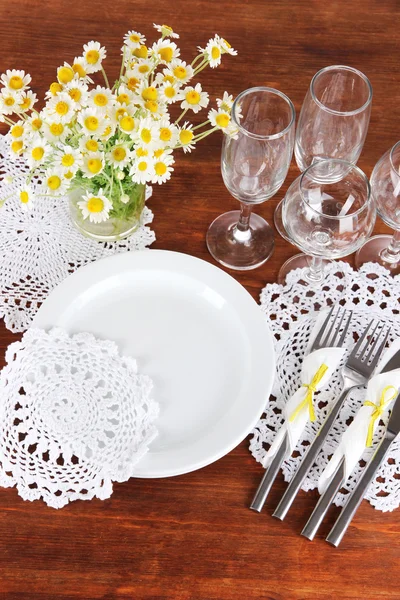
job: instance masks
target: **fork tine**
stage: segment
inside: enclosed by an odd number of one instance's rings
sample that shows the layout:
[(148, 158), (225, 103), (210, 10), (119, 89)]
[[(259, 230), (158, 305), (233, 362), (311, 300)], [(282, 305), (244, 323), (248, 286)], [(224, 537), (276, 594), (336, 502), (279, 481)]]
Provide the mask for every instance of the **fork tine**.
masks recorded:
[(363, 343), (364, 342), (373, 323), (373, 319), (368, 325), (359, 339), (351, 354), (351, 357), (355, 358)]
[(386, 345), (386, 343), (388, 339), (390, 331), (390, 329), (388, 329), (383, 341), (379, 347), (371, 363), (370, 367), (372, 371), (374, 370), (378, 363), (380, 359), (382, 353)]
[[(337, 345), (336, 342), (337, 338), (338, 338), (342, 323), (346, 314), (345, 310), (343, 310), (342, 313), (342, 315), (339, 323), (333, 332), (332, 339), (330, 340), (329, 347), (333, 347)], [(339, 311), (338, 314), (339, 316)]]
[[(363, 362), (365, 361), (368, 363), (372, 356), (374, 351), (377, 347), (378, 341), (383, 331), (383, 327), (375, 337), (378, 328), (381, 324), (380, 320), (378, 322), (374, 328), (370, 337), (370, 342), (369, 342), (371, 347), (370, 350), (366, 356), (365, 357), (365, 353), (362, 358)], [(365, 351), (366, 352), (368, 347), (369, 346), (366, 346)]]
[(343, 346), (344, 341), (347, 334), (352, 317), (353, 313), (353, 311), (350, 311), (350, 313), (347, 319), (347, 321), (344, 327), (344, 329), (340, 338), (336, 345), (339, 347)]
[[(339, 308), (336, 314), (328, 331), (324, 337), (324, 339), (323, 346), (328, 347), (332, 346), (332, 343), (330, 343), (330, 339), (333, 331), (336, 332), (336, 324), (341, 313), (340, 308)], [(332, 311), (330, 312), (333, 312), (333, 308)]]
[(334, 305), (333, 305), (328, 314), (317, 335), (314, 340), (313, 344), (313, 348), (320, 344), (322, 336), (324, 335), (328, 324), (334, 309)]

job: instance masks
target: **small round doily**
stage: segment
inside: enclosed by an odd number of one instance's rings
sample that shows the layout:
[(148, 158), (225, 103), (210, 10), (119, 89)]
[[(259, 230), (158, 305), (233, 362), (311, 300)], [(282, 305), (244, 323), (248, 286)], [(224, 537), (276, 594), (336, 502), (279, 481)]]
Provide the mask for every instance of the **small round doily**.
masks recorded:
[[(400, 276), (393, 278), (387, 270), (376, 264), (370, 263), (363, 265), (359, 271), (354, 271), (348, 264), (341, 262), (340, 267), (345, 273), (347, 284), (346, 298), (343, 298), (341, 287), (343, 281), (336, 279), (334, 272), (316, 293), (305, 290), (297, 281), (298, 273), (292, 272), (286, 287), (269, 283), (261, 292), (261, 307), (269, 321), (276, 339), (277, 372), (271, 397), (263, 415), (253, 432), (249, 447), (257, 461), (262, 462), (277, 430), (282, 424), (282, 407), (298, 387), (302, 361), (317, 314), (314, 309), (324, 309), (337, 301), (348, 309), (353, 310), (351, 330), (347, 338), (347, 345), (352, 346), (354, 333), (360, 334), (372, 318), (383, 320), (391, 327), (390, 341), (400, 337), (399, 303), (400, 293)], [(400, 505), (400, 441), (396, 440), (392, 445), (389, 453), (368, 490), (366, 497), (374, 507), (382, 511), (392, 511)], [(337, 372), (332, 377), (326, 387), (315, 394), (318, 409), (316, 422), (308, 424), (293, 454), (283, 465), (283, 474), (286, 481), (290, 480), (298, 468), (305, 453), (325, 418), (332, 398), (337, 398), (341, 388), (340, 379)], [(303, 486), (306, 491), (317, 487), (318, 480), (345, 429), (350, 423), (365, 398), (365, 388), (360, 388), (351, 393)], [(379, 440), (384, 433), (387, 422), (387, 417), (379, 423), (372, 447), (367, 449), (355, 470), (335, 499), (336, 505), (343, 506), (347, 496), (360, 478), (366, 463), (373, 453)]]
[(131, 477), (136, 464), (148, 450), (148, 446), (157, 434), (154, 422), (158, 414), (158, 405), (151, 397), (152, 382), (149, 377), (137, 373), (136, 360), (126, 357), (121, 357), (115, 342), (98, 340), (89, 333), (79, 333), (69, 337), (65, 331), (56, 328), (48, 332), (38, 329), (29, 329), (24, 335), (22, 341), (11, 344), (6, 353), (7, 364), (0, 374), (0, 485), (7, 487), (16, 485), (19, 493), (26, 500), (42, 499), (50, 506), (59, 508), (76, 499), (108, 498), (112, 492), (112, 481), (125, 481)]
[[(68, 198), (55, 198), (40, 195), (40, 187), (38, 181), (34, 178), (31, 184), (37, 195), (32, 211), (22, 211), (17, 195), (17, 189), (25, 180), (28, 167), (21, 157), (11, 161), (7, 156), (7, 145), (0, 135), (0, 175), (1, 181), (0, 199), (8, 198), (0, 210), (0, 253), (2, 260), (0, 275), (0, 318), (4, 318), (6, 327), (14, 332), (27, 330), (36, 312), (49, 293), (64, 279), (82, 265), (116, 253), (144, 249), (155, 241), (155, 234), (148, 226), (153, 220), (153, 213), (145, 206), (142, 216), (142, 224), (132, 236), (118, 242), (98, 242), (83, 236), (72, 224), (69, 214)], [(5, 176), (13, 177), (12, 183), (6, 183)], [(151, 194), (151, 188), (147, 188), (147, 199)]]

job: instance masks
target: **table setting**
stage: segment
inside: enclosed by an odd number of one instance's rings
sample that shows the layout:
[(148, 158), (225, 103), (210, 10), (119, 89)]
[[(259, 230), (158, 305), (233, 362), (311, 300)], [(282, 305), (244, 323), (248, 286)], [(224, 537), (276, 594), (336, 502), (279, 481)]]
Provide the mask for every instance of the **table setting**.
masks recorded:
[[(400, 305), (400, 141), (385, 151), (369, 178), (357, 165), (368, 132), (373, 96), (371, 81), (359, 69), (343, 65), (325, 66), (313, 76), (297, 119), (294, 102), (281, 90), (262, 85), (241, 91), (236, 97), (223, 89), (213, 102), (196, 77), (207, 67), (215, 69), (238, 54), (228, 41), (216, 33), (189, 63), (180, 58), (179, 35), (168, 25), (154, 25), (159, 40), (130, 29), (123, 38), (119, 77), (112, 83), (103, 64), (112, 58), (97, 40), (84, 43), (82, 54), (60, 65), (42, 103), (31, 88), (31, 76), (23, 70), (9, 69), (0, 76), (0, 121), (10, 129), (0, 139), (0, 226), (1, 230), (0, 315), (7, 329), (23, 336), (8, 346), (0, 380), (1, 441), (0, 448), (0, 486), (16, 488), (23, 501), (41, 501), (55, 510), (73, 502), (111, 499), (115, 485), (129, 480), (177, 477), (215, 463), (249, 436), (249, 452), (264, 469), (247, 510), (260, 514), (280, 471), (288, 485), (272, 516), (283, 521), (300, 491), (318, 490), (319, 500), (300, 534), (312, 541), (332, 504), (342, 508), (326, 540), (338, 547), (364, 498), (382, 513), (398, 509), (400, 502), (400, 401)], [(211, 261), (173, 250), (149, 248), (154, 242), (152, 198), (178, 174), (174, 152), (191, 153), (212, 133), (222, 134), (221, 169), (223, 184), (240, 206), (215, 218), (203, 233)], [(276, 282), (263, 285), (258, 304), (232, 274), (261, 268), (273, 256), (276, 233), (256, 209), (276, 195), (285, 182), (293, 156), (299, 172), (274, 211), (274, 227), (281, 238), (301, 251), (282, 264)], [(392, 236), (372, 236), (377, 216), (395, 232)], [(355, 269), (343, 259), (355, 254)], [(207, 118), (198, 124), (200, 111), (207, 110)]]

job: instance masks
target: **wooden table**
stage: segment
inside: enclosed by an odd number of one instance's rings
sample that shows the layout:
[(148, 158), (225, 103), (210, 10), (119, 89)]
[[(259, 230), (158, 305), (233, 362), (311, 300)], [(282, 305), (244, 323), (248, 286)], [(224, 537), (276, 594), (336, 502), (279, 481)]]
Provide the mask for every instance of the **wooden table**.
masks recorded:
[[(364, 502), (339, 550), (323, 541), (337, 511), (333, 510), (313, 544), (298, 535), (315, 502), (316, 493), (301, 493), (283, 524), (270, 517), (285, 486), (282, 479), (277, 482), (261, 516), (247, 509), (263, 470), (250, 455), (247, 440), (225, 458), (195, 473), (163, 480), (133, 480), (117, 485), (108, 501), (76, 502), (56, 512), (40, 502), (24, 503), (14, 488), (0, 490), (0, 600), (70, 600), (75, 598), (113, 600), (289, 600), (348, 599), (371, 600), (400, 598), (400, 513), (382, 514)], [(0, 73), (9, 68), (22, 68), (32, 74), (35, 90), (42, 96), (60, 64), (80, 54), (83, 43), (95, 38), (108, 48), (108, 74), (116, 77), (122, 36), (130, 27), (152, 36), (152, 22), (169, 24), (181, 34), (182, 56), (192, 57), (197, 44), (203, 45), (217, 31), (239, 50), (238, 58), (225, 57), (222, 67), (202, 74), (202, 82), (214, 98), (226, 89), (235, 94), (256, 84), (276, 87), (290, 96), (298, 112), (313, 73), (328, 64), (350, 64), (368, 74), (374, 89), (373, 109), (368, 137), (359, 164), (369, 174), (382, 153), (397, 141), (400, 114), (399, 11), (396, 0), (363, 0), (322, 2), (318, 0), (247, 0), (241, 2), (193, 0), (104, 2), (3, 0), (0, 6)], [(173, 180), (156, 190), (149, 204), (155, 213), (154, 228), (158, 239), (153, 247), (182, 251), (211, 261), (204, 242), (208, 225), (217, 215), (236, 206), (223, 186), (219, 163), (221, 138), (217, 135), (202, 142), (194, 155), (179, 155)], [(231, 273), (257, 298), (264, 284), (275, 281), (280, 265), (295, 252), (293, 247), (277, 236), (275, 254), (263, 267), (245, 274)], [(298, 173), (294, 160), (286, 182), (275, 198), (257, 208), (271, 222), (274, 208)], [(1, 357), (8, 344), (18, 338), (0, 325)], [(386, 231), (379, 220), (375, 231)]]

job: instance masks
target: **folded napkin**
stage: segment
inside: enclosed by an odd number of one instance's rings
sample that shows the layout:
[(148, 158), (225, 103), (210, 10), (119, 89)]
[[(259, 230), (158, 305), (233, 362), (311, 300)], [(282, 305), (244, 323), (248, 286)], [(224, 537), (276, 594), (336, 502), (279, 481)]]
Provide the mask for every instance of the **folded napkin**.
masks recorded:
[(382, 417), (389, 409), (400, 387), (400, 368), (384, 373), (380, 373), (383, 367), (400, 348), (400, 340), (396, 340), (384, 354), (377, 368), (378, 374), (371, 378), (368, 384), (364, 403), (358, 411), (353, 421), (343, 434), (337, 447), (331, 459), (319, 478), (318, 487), (320, 494), (324, 492), (343, 456), (345, 457), (345, 480), (351, 474), (366, 448), (372, 445), (374, 434)]
[[(299, 440), (309, 420), (314, 421), (316, 417), (313, 401), (315, 391), (323, 387), (337, 368), (347, 349), (333, 347), (320, 349), (304, 356), (300, 379), (302, 384), (285, 405), (283, 413), (285, 419), (264, 459), (264, 467), (267, 468), (278, 449), (286, 432), (288, 433), (290, 451), (286, 456), (290, 456)], [(326, 317), (325, 310), (319, 316), (313, 329), (308, 346), (310, 348)]]

